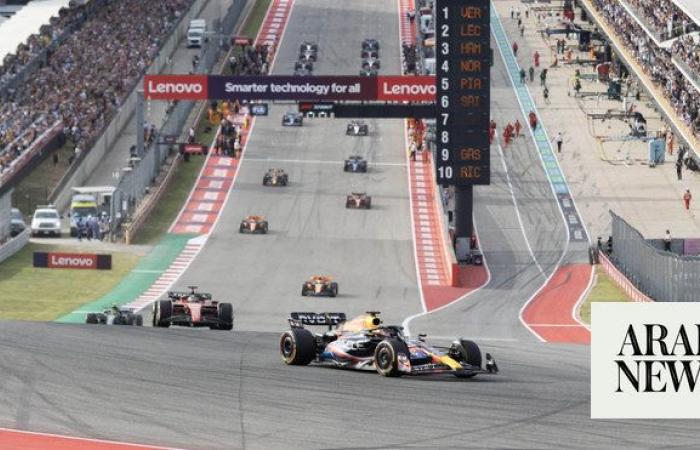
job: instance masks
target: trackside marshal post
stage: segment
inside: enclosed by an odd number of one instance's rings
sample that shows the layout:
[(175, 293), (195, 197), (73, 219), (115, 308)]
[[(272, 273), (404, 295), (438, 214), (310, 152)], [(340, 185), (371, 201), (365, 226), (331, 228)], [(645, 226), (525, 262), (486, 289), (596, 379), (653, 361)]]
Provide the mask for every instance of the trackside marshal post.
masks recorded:
[(490, 9), (488, 0), (438, 0), (436, 6), (437, 69), (436, 78), (437, 106), (437, 134), (436, 177), (438, 184), (445, 186), (455, 185), (455, 232), (457, 240), (458, 259), (464, 259), (460, 253), (460, 241), (468, 240), (472, 234), (473, 185), (490, 185), (490, 152), (488, 134), (490, 114)]

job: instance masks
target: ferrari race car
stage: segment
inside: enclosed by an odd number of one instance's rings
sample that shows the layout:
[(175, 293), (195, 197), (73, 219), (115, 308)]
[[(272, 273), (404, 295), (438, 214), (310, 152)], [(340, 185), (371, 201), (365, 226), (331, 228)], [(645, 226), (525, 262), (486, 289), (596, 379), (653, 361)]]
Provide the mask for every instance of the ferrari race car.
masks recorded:
[(368, 125), (362, 121), (358, 120), (354, 120), (347, 124), (346, 131), (346, 135), (355, 136), (368, 136)]
[(331, 278), (327, 276), (315, 275), (308, 279), (302, 286), (301, 295), (304, 296), (325, 296), (336, 297), (338, 294), (338, 282), (333, 282)]
[(357, 155), (353, 155), (346, 159), (344, 165), (344, 172), (363, 173), (367, 173), (367, 161), (362, 158), (362, 157)]
[(303, 114), (296, 112), (288, 112), (283, 115), (282, 122), (282, 126), (303, 126)]
[(311, 62), (300, 61), (296, 61), (294, 66), (294, 70), (296, 71), (303, 70), (310, 72), (309, 73), (313, 72), (313, 63)]
[(140, 314), (135, 314), (131, 308), (120, 308), (114, 305), (112, 308), (105, 310), (101, 313), (88, 313), (86, 316), (86, 324), (93, 324), (118, 325), (124, 325), (143, 326), (143, 318)]
[(363, 59), (362, 62), (362, 68), (366, 70), (373, 69), (380, 69), (380, 60), (378, 59), (371, 58), (369, 59)]
[(378, 71), (376, 69), (372, 68), (368, 69), (361, 69), (359, 73), (360, 76), (376, 76), (378, 75)]
[(346, 208), (353, 209), (371, 209), (371, 196), (369, 196), (365, 193), (352, 193), (347, 196), (346, 204)]
[(380, 48), (378, 39), (368, 38), (362, 41), (362, 50), (365, 51), (376, 51), (378, 52)]
[(310, 53), (317, 54), (318, 52), (318, 44), (313, 43), (306, 41), (304, 41), (300, 46), (300, 54), (303, 53)]
[(197, 286), (188, 286), (189, 292), (168, 292), (168, 299), (156, 301), (154, 307), (152, 323), (154, 327), (169, 327), (173, 325), (196, 327), (206, 327), (217, 330), (231, 330), (233, 326), (233, 311), (231, 303), (220, 302), (212, 299), (212, 294), (196, 292)]
[(241, 233), (266, 234), (268, 231), (268, 222), (264, 217), (252, 215), (248, 216), (242, 220), (239, 228), (239, 232)]
[(263, 178), (263, 186), (287, 186), (288, 182), (288, 174), (282, 169), (269, 169)]
[[(378, 312), (370, 311), (347, 322), (345, 313), (292, 313), (289, 322), (291, 329), (280, 336), (280, 354), (287, 365), (307, 365), (313, 362), (323, 365), (359, 370), (376, 370), (380, 375), (390, 377), (399, 377), (403, 375), (419, 375), (449, 373), (462, 378), (470, 378), (479, 374), (494, 374), (498, 372), (497, 364), (489, 353), (484, 354), (486, 361), (482, 368), (482, 354), (477, 344), (472, 341), (459, 338), (454, 340), (449, 347), (430, 345), (425, 341), (425, 335), (419, 335), (417, 339), (403, 335), (403, 327), (383, 325)], [(328, 331), (324, 333), (313, 333), (303, 327), (306, 325), (328, 325)]]

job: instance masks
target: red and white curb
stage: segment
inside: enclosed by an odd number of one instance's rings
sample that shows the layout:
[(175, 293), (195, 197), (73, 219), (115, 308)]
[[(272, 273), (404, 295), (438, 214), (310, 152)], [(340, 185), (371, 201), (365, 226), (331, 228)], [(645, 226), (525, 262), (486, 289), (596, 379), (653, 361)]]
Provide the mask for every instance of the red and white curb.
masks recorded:
[(650, 302), (655, 301), (640, 291), (625, 275), (620, 272), (603, 252), (599, 252), (599, 257), (600, 263), (604, 270), (608, 274), (618, 287), (620, 287), (634, 302)]
[[(415, 10), (415, 5), (414, 0), (399, 0), (399, 8), (400, 16), (399, 21), (400, 35), (402, 43), (411, 45), (416, 43), (417, 33), (415, 26), (415, 21), (411, 22), (408, 18), (407, 13)], [(416, 19), (418, 18), (416, 14)]]

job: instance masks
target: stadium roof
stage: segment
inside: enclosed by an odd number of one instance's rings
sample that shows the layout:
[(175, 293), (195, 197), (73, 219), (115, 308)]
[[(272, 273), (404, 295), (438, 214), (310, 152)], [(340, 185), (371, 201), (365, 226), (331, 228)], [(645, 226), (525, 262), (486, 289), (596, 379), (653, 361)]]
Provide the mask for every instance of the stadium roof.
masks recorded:
[(60, 9), (68, 6), (70, 0), (35, 0), (30, 2), (15, 14), (5, 21), (0, 23), (0, 61), (2, 61), (6, 55), (15, 52), (19, 44), (26, 42), (27, 38), (33, 34), (37, 34), (42, 25), (48, 24), (51, 17), (57, 16)]
[(689, 16), (696, 24), (700, 25), (700, 1), (696, 0), (672, 0), (675, 4)]

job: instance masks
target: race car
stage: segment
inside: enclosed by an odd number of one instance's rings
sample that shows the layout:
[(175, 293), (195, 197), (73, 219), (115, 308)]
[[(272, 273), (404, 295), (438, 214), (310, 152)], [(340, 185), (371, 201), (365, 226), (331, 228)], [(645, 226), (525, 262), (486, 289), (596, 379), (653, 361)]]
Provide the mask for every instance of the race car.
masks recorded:
[(378, 75), (378, 71), (376, 69), (372, 68), (368, 69), (361, 69), (359, 73), (360, 76), (376, 76)]
[(297, 76), (310, 76), (312, 75), (312, 71), (307, 68), (302, 68), (304, 67), (297, 69), (294, 70), (294, 75)]
[(362, 50), (365, 51), (379, 51), (380, 47), (379, 45), (379, 41), (376, 39), (370, 38), (368, 38), (362, 41)]
[(368, 136), (368, 125), (364, 121), (358, 120), (354, 120), (347, 124), (346, 131), (346, 135), (357, 136)]
[(306, 51), (300, 51), (299, 56), (299, 61), (306, 62), (316, 62), (317, 60), (317, 53), (315, 52), (308, 51), (304, 50)]
[(377, 59), (379, 58), (379, 54), (378, 50), (369, 50), (363, 49), (361, 52), (361, 58), (364, 59)]
[(371, 209), (371, 196), (369, 196), (365, 193), (352, 193), (347, 196), (346, 204), (346, 208), (351, 209)]
[(288, 112), (283, 115), (282, 122), (282, 126), (303, 126), (303, 114), (296, 112)]
[(288, 182), (288, 174), (282, 169), (269, 169), (263, 178), (263, 186), (287, 186)]
[(240, 234), (241, 233), (266, 234), (268, 231), (268, 222), (264, 217), (252, 215), (248, 216), (242, 220), (239, 229)]
[(312, 43), (308, 41), (304, 41), (300, 46), (300, 53), (310, 53), (317, 54), (318, 52), (318, 44)]
[(301, 296), (325, 296), (336, 297), (338, 294), (338, 283), (332, 281), (330, 276), (314, 275), (302, 285)]
[(154, 305), (152, 323), (154, 327), (169, 327), (173, 325), (196, 327), (208, 327), (213, 330), (231, 330), (233, 326), (233, 311), (231, 303), (221, 302), (212, 299), (212, 294), (197, 292), (197, 286), (188, 286), (189, 292), (168, 292), (168, 299), (156, 301)]
[[(406, 336), (401, 326), (384, 325), (377, 311), (369, 311), (347, 322), (345, 313), (312, 313), (294, 312), (288, 320), (291, 329), (281, 334), (279, 346), (283, 361), (289, 365), (307, 365), (313, 363), (349, 369), (375, 371), (385, 377), (399, 377), (403, 375), (421, 375), (450, 373), (459, 378), (470, 378), (480, 374), (498, 374), (498, 367), (493, 357), (488, 353), (484, 354), (486, 362), (482, 367), (482, 352), (475, 342), (460, 338), (455, 339), (449, 347), (426, 344), (426, 335), (420, 334), (417, 339)], [(304, 325), (329, 326), (326, 333), (311, 333)]]
[(131, 308), (121, 308), (115, 305), (111, 308), (105, 310), (101, 313), (88, 313), (86, 316), (86, 324), (120, 325), (139, 326), (143, 326), (143, 318), (140, 314), (135, 314)]
[(362, 157), (358, 155), (354, 155), (346, 159), (344, 165), (344, 172), (363, 173), (367, 173), (367, 161), (362, 158)]
[(314, 72), (313, 71), (313, 63), (311, 62), (300, 61), (296, 61), (294, 67), (295, 71), (304, 70), (308, 71), (310, 73)]
[(380, 60), (378, 59), (372, 58), (362, 59), (362, 68), (366, 70), (371, 69), (380, 69)]

